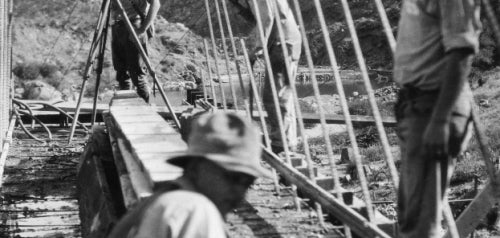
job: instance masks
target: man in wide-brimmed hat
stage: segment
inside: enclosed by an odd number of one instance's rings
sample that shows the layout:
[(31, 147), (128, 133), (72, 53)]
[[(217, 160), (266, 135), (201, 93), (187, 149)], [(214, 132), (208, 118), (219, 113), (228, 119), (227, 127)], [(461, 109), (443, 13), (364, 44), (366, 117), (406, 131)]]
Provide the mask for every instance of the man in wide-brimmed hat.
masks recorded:
[(184, 168), (184, 175), (164, 186), (161, 192), (155, 195), (138, 205), (136, 209), (128, 213), (115, 227), (111, 233), (110, 237), (226, 237), (224, 226), (224, 216), (238, 204), (243, 199), (248, 188), (257, 177), (270, 177), (270, 172), (260, 166), (261, 151), (259, 134), (256, 128), (249, 122), (235, 114), (219, 112), (212, 114), (206, 114), (194, 121), (188, 140), (188, 149), (185, 155), (170, 159), (167, 162)]

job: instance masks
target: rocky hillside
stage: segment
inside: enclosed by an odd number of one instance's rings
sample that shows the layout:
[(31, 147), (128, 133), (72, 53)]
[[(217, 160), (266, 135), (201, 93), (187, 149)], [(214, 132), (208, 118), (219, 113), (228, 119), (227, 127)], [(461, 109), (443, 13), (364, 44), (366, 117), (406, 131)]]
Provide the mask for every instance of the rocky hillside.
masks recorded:
[[(14, 63), (14, 72), (18, 79), (16, 91), (20, 97), (42, 99), (52, 98), (55, 93), (70, 99), (81, 83), (84, 67), (101, 3), (97, 0), (77, 0), (73, 1), (59, 0), (24, 0), (15, 2)], [(162, 6), (156, 25), (157, 36), (151, 45), (150, 52), (151, 60), (162, 82), (181, 81), (187, 78), (200, 77), (200, 72), (205, 70), (202, 37), (208, 37), (208, 26), (204, 0), (162, 0)], [(387, 70), (392, 69), (392, 57), (380, 24), (379, 17), (372, 0), (349, 0), (364, 54), (369, 68)], [(344, 69), (356, 69), (357, 65), (351, 40), (345, 21), (340, 1), (321, 0), (331, 37), (340, 66)], [(328, 65), (328, 59), (317, 19), (313, 1), (309, 0), (300, 0), (301, 8), (303, 14), (316, 65)], [(486, 23), (485, 32), (481, 37), (482, 49), (474, 62), (476, 79), (480, 79), (481, 71), (490, 70), (498, 64), (491, 32)], [(245, 37), (253, 24), (245, 16), (247, 6), (244, 0), (227, 0), (234, 33)], [(384, 0), (383, 2), (395, 33), (397, 29), (401, 0)], [(109, 49), (104, 64), (104, 81), (101, 89), (112, 88), (115, 83)], [(211, 0), (211, 16), (218, 34), (215, 6)], [(86, 95), (92, 95), (92, 79)], [(240, 2), (242, 7), (238, 7), (232, 2)], [(499, 10), (499, 3), (494, 6)]]
[[(372, 0), (357, 0), (355, 1), (350, 1), (357, 27), (361, 34), (359, 36), (361, 40), (365, 55), (367, 56), (367, 62), (375, 68), (390, 68), (391, 55), (384, 36), (375, 7)], [(344, 15), (339, 1), (330, 1), (322, 0), (323, 9), (335, 48), (340, 64), (345, 67), (351, 68), (356, 64), (355, 57), (351, 57), (353, 52), (349, 35), (348, 30), (344, 22)], [(204, 1), (194, 0), (170, 0), (164, 2), (162, 10), (163, 15), (170, 21), (181, 22), (202, 36), (209, 36), (206, 18), (206, 13)], [(320, 65), (327, 65), (329, 61), (325, 49), (313, 1), (309, 0), (300, 0), (301, 8), (304, 18), (308, 35), (312, 44), (312, 49), (316, 63)], [(242, 36), (246, 36), (251, 28), (253, 23), (244, 15), (248, 12), (248, 6), (244, 0), (226, 0), (231, 18), (235, 34)], [(385, 0), (384, 3), (387, 8), (391, 21), (392, 25), (395, 26), (398, 19), (400, 0)], [(215, 6), (211, 0), (212, 21), (216, 23)], [(215, 24), (216, 32), (218, 32), (218, 26)], [(194, 19), (190, 16), (199, 16)], [(237, 1), (240, 5), (232, 3)], [(171, 11), (171, 9), (178, 9), (175, 11)]]
[[(60, 97), (64, 99), (72, 99), (82, 81), (82, 76), (88, 56), (90, 46), (102, 1), (88, 0), (69, 1), (63, 0), (24, 0), (15, 2), (15, 24), (13, 40), (13, 70), (16, 77), (16, 92), (19, 97), (34, 99), (52, 99)], [(193, 33), (181, 23), (172, 23), (159, 16), (156, 22), (156, 38), (151, 43), (149, 51), (152, 64), (162, 82), (179, 81), (199, 75), (203, 66), (204, 55), (201, 37)], [(110, 89), (116, 84), (112, 67), (110, 48), (108, 44), (104, 65), (102, 89)], [(86, 95), (93, 94), (94, 75), (92, 75)]]

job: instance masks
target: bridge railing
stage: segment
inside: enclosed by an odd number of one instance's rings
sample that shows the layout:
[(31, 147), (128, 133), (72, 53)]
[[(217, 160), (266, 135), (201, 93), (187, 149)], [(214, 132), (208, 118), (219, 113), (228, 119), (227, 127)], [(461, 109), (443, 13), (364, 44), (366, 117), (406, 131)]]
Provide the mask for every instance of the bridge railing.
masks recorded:
[(12, 26), (11, 21), (13, 4), (12, 0), (0, 0), (0, 151), (4, 151), (4, 141), (8, 139), (7, 132), (8, 131), (11, 114), (12, 84), (11, 70), (12, 38), (11, 40), (12, 32)]
[[(329, 161), (330, 173), (326, 178), (316, 175), (317, 167), (313, 162), (307, 135), (304, 124), (304, 116), (301, 110), (296, 87), (292, 80), (290, 86), (299, 129), (303, 145), (303, 168), (294, 168), (293, 164), (297, 162), (296, 156), (288, 150), (287, 140), (282, 140), (284, 151), (281, 157), (270, 154), (264, 157), (279, 173), (283, 177), (289, 180), (295, 198), (297, 210), (300, 210), (300, 202), (299, 193), (312, 193), (318, 215), (319, 223), (323, 223), (322, 208), (331, 213), (337, 213), (337, 218), (344, 224), (346, 235), (351, 236), (351, 228), (356, 233), (367, 237), (374, 236), (380, 236), (384, 237), (393, 235), (391, 229), (386, 230), (389, 234), (380, 233), (376, 230), (380, 223), (377, 218), (378, 213), (373, 209), (363, 163), (357, 143), (352, 118), (349, 111), (336, 57), (333, 50), (320, 1), (314, 0), (314, 5), (330, 63), (327, 70), (333, 72), (334, 80), (339, 96), (343, 117), (351, 144), (351, 149), (356, 168), (363, 199), (363, 207), (366, 217), (350, 217), (340, 216), (338, 208), (350, 214), (351, 210), (345, 203), (343, 197), (344, 190), (341, 186), (337, 164), (333, 151), (326, 115), (321, 100), (318, 82), (306, 33), (305, 25), (302, 18), (299, 1), (289, 1), (302, 31), (303, 47), (318, 109), (319, 122), (322, 128), (324, 143)], [(262, 98), (255, 86), (254, 70), (250, 64), (244, 40), (240, 40), (239, 49), (235, 49), (237, 43), (232, 35), (231, 24), (226, 7), (226, 0), (205, 0), (211, 44), (211, 48), (206, 40), (205, 49), (207, 55), (208, 75), (212, 74), (210, 66), (212, 59), (216, 70), (216, 76), (220, 79), (222, 74), (227, 72), (231, 92), (227, 98), (222, 85), (222, 80), (218, 80), (219, 90), (215, 90), (215, 86), (211, 76), (208, 82), (214, 102), (222, 97), (222, 110), (228, 110), (228, 99), (232, 99), (236, 111), (242, 100), (245, 107), (256, 105), (260, 118), (261, 127), (265, 136), (266, 151), (270, 153), (270, 147), (261, 102), (256, 99)], [(373, 117), (378, 132), (390, 173), (393, 187), (397, 188), (398, 176), (387, 137), (384, 128), (384, 121), (380, 114), (363, 56), (361, 52), (359, 41), (347, 1), (342, 1), (342, 5), (353, 44)], [(275, 107), (274, 108), (282, 138), (286, 138), (281, 110), (279, 103), (278, 92), (274, 82), (273, 71), (271, 64), (270, 54), (267, 49), (267, 36), (265, 35), (262, 16), (270, 15), (274, 22), (281, 22), (282, 15), (275, 6), (281, 4), (275, 1), (263, 1), (251, 0), (249, 6), (255, 15), (258, 36), (257, 40), (263, 45), (264, 67), (270, 81), (270, 86)], [(284, 33), (281, 24), (276, 24), (282, 49), (284, 59), (289, 59)], [(242, 95), (236, 96), (234, 84), (239, 81), (232, 76), (229, 61), (233, 61), (237, 69)], [(242, 79), (242, 68), (249, 77), (253, 93), (247, 98)], [(230, 40), (234, 59), (240, 58), (236, 52), (243, 52), (246, 67), (240, 67), (240, 62), (229, 57), (229, 51), (225, 40)], [(226, 68), (222, 70), (218, 63), (219, 57), (216, 41), (222, 42), (222, 50)], [(384, 25), (388, 26), (386, 13), (380, 1), (375, 1)], [(389, 45), (389, 52), (394, 46), (394, 40), (391, 29), (386, 29)], [(285, 60), (287, 77), (291, 80), (294, 76), (291, 63)], [(216, 39), (212, 18), (213, 14), (217, 20), (220, 39)], [(260, 9), (271, 9), (271, 12), (260, 13)], [(225, 16), (225, 22), (222, 21), (220, 5)], [(303, 172), (307, 176), (298, 176), (297, 171)], [(224, 28), (230, 34), (227, 38)], [(253, 109), (244, 108), (247, 113)], [(213, 59), (208, 58), (211, 51)], [(267, 7), (259, 6), (266, 3)], [(275, 188), (279, 192), (279, 185)], [(363, 229), (371, 226), (372, 229)], [(315, 184), (326, 186), (313, 186)], [(214, 109), (219, 105), (214, 104)]]
[[(372, 225), (376, 224), (376, 213), (373, 208), (362, 159), (353, 128), (353, 116), (350, 115), (337, 60), (333, 47), (320, 0), (312, 0), (316, 12), (316, 16), (319, 22), (330, 66), (324, 70), (333, 75), (340, 101), (343, 117), (352, 149), (350, 153), (354, 160), (359, 178), (359, 185), (366, 208), (366, 220), (359, 220), (353, 223), (352, 218), (337, 216), (345, 225), (346, 236), (350, 238), (350, 228), (356, 233), (373, 237), (373, 233), (362, 233), (369, 230), (358, 226), (362, 223)], [(234, 37), (232, 33), (225, 0), (205, 0), (206, 8), (209, 24), (212, 47), (205, 40), (205, 50), (207, 55), (208, 75), (212, 75), (208, 55), (212, 52), (218, 79), (224, 70), (219, 67), (216, 41), (222, 42), (222, 48), (226, 64), (226, 69), (231, 89), (231, 94), (234, 105), (239, 105), (236, 100), (243, 100), (247, 106), (255, 105), (251, 96), (248, 102), (245, 95), (236, 98), (230, 70), (228, 52), (224, 27), (228, 28), (229, 36), (233, 50), (233, 58), (240, 80), (240, 86), (244, 88), (241, 78), (241, 72)], [(364, 84), (368, 100), (387, 164), (393, 190), (397, 190), (399, 178), (388, 139), (384, 127), (388, 125), (387, 120), (381, 117), (369, 76), (351, 9), (347, 0), (340, 0), (341, 5), (345, 20), (359, 68), (359, 72)], [(301, 15), (301, 8), (299, 0), (290, 0), (302, 34), (303, 47), (318, 109), (318, 114), (324, 136), (325, 145), (331, 168), (331, 178), (334, 189), (330, 192), (335, 195), (339, 201), (335, 201), (327, 196), (317, 196), (315, 200), (330, 211), (336, 209), (328, 206), (328, 203), (344, 204), (338, 176), (339, 172), (333, 154), (329, 131), (326, 125), (327, 120), (321, 101), (317, 77), (318, 73), (313, 64), (310, 47), (307, 37), (306, 28)], [(321, 180), (315, 174), (315, 165), (311, 161), (311, 156), (307, 135), (304, 131), (304, 117), (301, 112), (295, 85), (291, 83), (299, 127), (301, 133), (305, 157), (307, 164), (305, 172), (309, 175), (305, 176), (298, 176), (293, 169), (292, 163), (296, 163), (286, 145), (287, 141), (283, 140), (285, 151), (283, 158), (275, 156), (266, 156), (266, 161), (275, 167), (281, 175), (287, 177), (291, 182), (295, 193), (297, 187), (313, 188), (314, 183), (319, 185)], [(443, 211), (445, 219), (448, 225), (448, 236), (458, 237), (467, 235), (474, 230), (480, 217), (484, 215), (486, 210), (479, 211), (477, 204), (486, 203), (483, 209), (490, 209), (494, 196), (488, 186), (475, 200), (463, 216), (459, 217), (457, 221), (459, 225), (457, 229), (450, 207), (445, 202)], [(258, 29), (260, 45), (266, 46), (267, 41), (260, 17), (269, 13), (260, 14), (258, 4), (266, 4), (268, 8), (274, 10), (270, 17), (276, 22), (280, 22), (284, 13), (269, 5), (277, 5), (279, 0), (262, 1), (254, 0), (248, 0), (251, 10), (255, 13)], [(387, 51), (394, 53), (396, 43), (393, 32), (381, 0), (373, 0), (380, 17), (381, 23), (387, 38)], [(499, 48), (500, 46), (500, 27), (491, 6), (489, 0), (481, 0), (490, 24), (494, 31)], [(269, 53), (267, 47), (263, 47), (264, 64), (265, 70), (269, 77), (274, 103), (278, 105), (277, 91), (275, 87)], [(247, 66), (245, 70), (249, 78), (255, 99), (259, 98), (259, 92), (254, 88), (256, 83), (253, 77), (253, 70), (249, 63), (244, 40), (240, 40), (240, 46), (245, 55)], [(285, 38), (280, 24), (276, 24), (282, 48), (283, 58), (288, 59), (288, 51), (286, 47)], [(227, 101), (222, 85), (222, 80), (218, 80), (223, 110), (228, 110)], [(277, 115), (282, 138), (285, 138), (283, 127), (283, 118), (279, 118), (281, 114), (281, 110), (277, 105), (274, 110)], [(263, 112), (260, 106), (260, 102), (256, 100), (257, 107), (260, 117), (264, 135), (267, 134)], [(211, 18), (217, 19), (219, 24), (220, 39), (216, 39)], [(217, 102), (214, 82), (211, 76), (208, 82), (211, 88), (213, 102)], [(483, 155), (488, 169), (494, 166), (489, 166), (492, 157), (488, 153), (487, 149), (483, 149)], [(480, 131), (480, 123), (475, 122), (478, 137), (481, 145), (487, 145), (482, 138)], [(293, 78), (290, 63), (285, 60), (288, 78)], [(227, 26), (223, 25), (219, 3), (223, 6)], [(319, 222), (322, 223), (322, 206), (317, 206)], [(489, 172), (491, 179), (499, 184), (497, 177), (494, 172)], [(269, 149), (269, 140), (266, 135), (266, 147)], [(217, 109), (218, 103), (214, 103), (213, 108)], [(215, 10), (215, 18), (210, 12)], [(247, 113), (253, 111), (246, 108)], [(280, 158), (287, 163), (281, 163)], [(304, 181), (307, 176), (310, 180)]]

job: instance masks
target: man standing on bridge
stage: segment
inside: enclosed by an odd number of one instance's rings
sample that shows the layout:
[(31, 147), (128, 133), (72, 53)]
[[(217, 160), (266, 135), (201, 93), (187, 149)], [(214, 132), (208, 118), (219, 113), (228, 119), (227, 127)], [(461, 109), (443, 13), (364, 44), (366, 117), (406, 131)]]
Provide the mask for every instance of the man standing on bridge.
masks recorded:
[[(266, 41), (266, 45), (262, 45), (258, 31), (258, 27), (256, 25), (248, 43), (250, 50), (250, 60), (253, 64), (258, 57), (262, 55), (262, 51), (266, 46), (270, 56), (271, 64), (283, 120), (287, 143), (291, 151), (295, 151), (297, 144), (297, 125), (293, 100), (293, 93), (290, 84), (295, 82), (295, 77), (301, 52), (302, 42), (301, 34), (291, 8), (286, 0), (256, 0), (260, 15), (258, 16), (254, 10), (254, 5), (252, 0), (246, 0), (254, 17), (261, 17)], [(271, 86), (270, 76), (266, 74), (262, 98), (264, 106), (268, 114), (268, 118), (270, 130), (270, 137), (273, 152), (278, 153), (284, 151), (281, 135), (278, 124), (278, 116), (275, 109)], [(285, 59), (283, 53), (277, 26), (274, 17), (274, 8), (277, 8), (280, 13), (281, 20), (280, 24), (284, 32), (286, 48), (288, 49), (289, 58)], [(289, 79), (286, 69), (286, 61), (290, 62), (292, 74), (292, 79)]]
[[(146, 79), (147, 69), (142, 59), (139, 51), (133, 41), (133, 37), (129, 32), (124, 21), (124, 17), (113, 0), (112, 11), (112, 56), (114, 69), (116, 70), (116, 80), (118, 81), (120, 90), (132, 90), (132, 83), (136, 88), (138, 95), (143, 98), (146, 102), (149, 102), (149, 91)], [(159, 0), (120, 0), (123, 6), (129, 19), (133, 26), (142, 46), (147, 54), (147, 43), (154, 35), (153, 23), (160, 6)]]
[(193, 123), (191, 132), (188, 139), (188, 149), (185, 155), (168, 160), (167, 162), (181, 167), (185, 170), (183, 176), (176, 180), (162, 186), (159, 192), (141, 203), (124, 217), (114, 228), (109, 237), (114, 238), (120, 238), (124, 237), (133, 238), (159, 237), (166, 238), (201, 238), (207, 237), (222, 238), (226, 237), (224, 216), (238, 205), (244, 198), (246, 191), (257, 177), (270, 177), (270, 172), (260, 166), (261, 151), (259, 134), (256, 128), (246, 120), (235, 114), (220, 112), (214, 114), (204, 114)]
[(471, 121), (471, 103), (472, 93), (469, 86), (468, 79), (473, 54), (477, 52), (479, 47), (479, 35), (481, 26), (479, 16), (479, 2), (474, 0), (404, 0), (399, 28), (394, 70), (394, 78), (401, 88), (396, 108), (402, 160), (401, 177), (398, 195), (398, 219), (401, 237), (441, 237), (442, 204), (446, 199), (446, 194), (455, 163), (455, 158), (462, 152), (470, 137)]

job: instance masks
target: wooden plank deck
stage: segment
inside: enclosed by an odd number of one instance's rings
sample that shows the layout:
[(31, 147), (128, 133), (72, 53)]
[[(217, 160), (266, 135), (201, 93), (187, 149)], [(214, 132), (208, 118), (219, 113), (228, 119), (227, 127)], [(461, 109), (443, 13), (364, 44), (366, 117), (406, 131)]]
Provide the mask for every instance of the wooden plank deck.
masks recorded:
[[(79, 154), (82, 150), (85, 143), (84, 133), (77, 133), (72, 144), (67, 145), (67, 128), (51, 128), (55, 140), (44, 144), (27, 138), (19, 128), (15, 130), (12, 143), (6, 161), (1, 194), (0, 213), (2, 217), (0, 224), (0, 237), (81, 237), (80, 221), (75, 182)], [(48, 139), (44, 131), (34, 130), (36, 136)]]
[(115, 97), (110, 104), (109, 114), (105, 116), (106, 124), (110, 133), (111, 141), (115, 143), (117, 148), (114, 150), (116, 167), (123, 167), (126, 171), (126, 175), (120, 175), (122, 180), (130, 181), (129, 185), (133, 188), (122, 188), (122, 192), (128, 196), (124, 199), (127, 207), (133, 206), (135, 202), (151, 195), (154, 191), (155, 185), (178, 178), (182, 173), (182, 169), (166, 163), (166, 160), (182, 153), (187, 149), (187, 145), (182, 139), (178, 131), (171, 126), (163, 117), (159, 115), (153, 107), (147, 105), (142, 99), (126, 97), (123, 98)]

